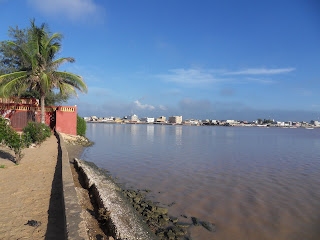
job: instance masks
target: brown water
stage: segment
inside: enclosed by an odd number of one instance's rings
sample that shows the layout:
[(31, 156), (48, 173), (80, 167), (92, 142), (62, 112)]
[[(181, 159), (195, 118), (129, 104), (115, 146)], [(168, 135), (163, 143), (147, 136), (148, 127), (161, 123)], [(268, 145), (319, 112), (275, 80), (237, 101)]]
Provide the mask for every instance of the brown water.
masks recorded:
[(100, 167), (108, 169), (114, 177), (118, 177), (120, 182), (125, 182), (129, 186), (142, 189), (151, 189), (156, 200), (164, 204), (177, 203), (169, 208), (169, 214), (179, 216), (183, 214), (215, 223), (218, 229), (214, 234), (201, 227), (192, 227), (190, 231), (194, 240), (210, 239), (225, 240), (320, 240), (320, 129), (309, 130), (305, 129), (213, 127), (176, 126), (99, 124), (87, 124), (87, 137), (94, 141), (95, 145), (85, 150), (82, 156), (83, 159), (94, 162)]

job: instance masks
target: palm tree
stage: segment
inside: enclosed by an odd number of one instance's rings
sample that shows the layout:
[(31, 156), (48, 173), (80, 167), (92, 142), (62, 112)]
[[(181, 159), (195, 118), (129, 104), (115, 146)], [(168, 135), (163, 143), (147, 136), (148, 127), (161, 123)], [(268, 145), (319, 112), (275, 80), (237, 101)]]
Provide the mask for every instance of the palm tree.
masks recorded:
[(19, 71), (6, 74), (0, 76), (0, 96), (8, 97), (15, 95), (21, 96), (19, 95), (27, 90), (31, 91), (32, 90), (39, 91), (41, 108), (41, 122), (45, 124), (45, 99), (47, 94), (55, 89), (59, 89), (61, 94), (71, 94), (77, 96), (76, 89), (82, 92), (87, 92), (87, 87), (81, 77), (72, 73), (66, 72), (58, 71), (59, 66), (64, 63), (68, 62), (72, 63), (76, 60), (70, 57), (55, 59), (56, 54), (61, 50), (61, 45), (62, 35), (59, 33), (55, 33), (51, 34), (47, 29), (47, 25), (43, 24), (38, 28), (35, 24), (33, 19), (31, 22), (31, 26), (28, 30), (27, 42), (19, 45), (11, 41), (5, 41), (4, 43), (12, 47), (13, 51), (20, 57), (24, 67)]

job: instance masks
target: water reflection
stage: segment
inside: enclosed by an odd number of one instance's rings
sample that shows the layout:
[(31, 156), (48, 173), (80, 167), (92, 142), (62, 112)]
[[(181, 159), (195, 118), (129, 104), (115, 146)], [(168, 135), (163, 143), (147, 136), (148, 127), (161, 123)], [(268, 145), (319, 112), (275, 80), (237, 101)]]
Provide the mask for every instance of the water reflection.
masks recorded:
[(154, 140), (154, 130), (155, 126), (153, 125), (149, 125), (149, 124), (145, 127), (147, 127), (147, 139), (149, 142), (153, 142)]
[(157, 200), (165, 204), (176, 202), (169, 210), (169, 214), (194, 216), (204, 220), (216, 223), (218, 230), (213, 234), (200, 227), (191, 228), (192, 239), (198, 240), (207, 239), (231, 240), (235, 239), (244, 240), (251, 239), (274, 240), (301, 239), (316, 240), (320, 239), (320, 158), (319, 143), (320, 129), (309, 131), (302, 129), (288, 129), (272, 128), (268, 129), (252, 128), (200, 127), (152, 125), (132, 125), (88, 124), (87, 136), (94, 141), (95, 145), (85, 150), (84, 155), (87, 160), (95, 162), (98, 166), (106, 168), (120, 178), (122, 182), (128, 182), (132, 186), (151, 189)]
[(175, 128), (175, 134), (176, 142), (175, 140), (176, 144), (176, 145), (181, 146), (182, 144), (182, 135), (183, 127), (181, 126), (177, 126), (173, 127)]

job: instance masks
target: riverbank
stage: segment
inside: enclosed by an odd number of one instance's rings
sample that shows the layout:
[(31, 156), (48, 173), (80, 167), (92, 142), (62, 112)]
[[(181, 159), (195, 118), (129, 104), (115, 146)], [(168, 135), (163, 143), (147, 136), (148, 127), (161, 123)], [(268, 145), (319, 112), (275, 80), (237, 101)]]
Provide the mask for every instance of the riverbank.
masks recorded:
[[(23, 150), (24, 157), (19, 165), (14, 164), (14, 155), (13, 151), (5, 147), (0, 147), (0, 199), (2, 203), (0, 206), (0, 239), (65, 239), (65, 226), (62, 187), (62, 171), (61, 167), (62, 161), (57, 138), (53, 135), (39, 146), (28, 148)], [(94, 215), (94, 208), (90, 200), (89, 195), (87, 190), (83, 189), (79, 181), (78, 175), (74, 168), (72, 163), (70, 163), (76, 191), (79, 199), (79, 203), (82, 208), (82, 217), (85, 221), (85, 231), (88, 235), (88, 239), (109, 239), (100, 228), (98, 223)], [(72, 162), (74, 158), (79, 158), (84, 150), (84, 146), (90, 145), (82, 138), (62, 134), (67, 141), (65, 145), (68, 152), (69, 161)], [(69, 141), (72, 137), (76, 141)]]
[(84, 150), (86, 145), (91, 145), (89, 144), (84, 144), (85, 146), (78, 144), (82, 141), (79, 141), (75, 138), (69, 135), (61, 134), (66, 142), (66, 146), (68, 153), (70, 164), (72, 174), (74, 182), (75, 187), (79, 201), (79, 203), (82, 209), (83, 218), (85, 219), (86, 229), (89, 239), (95, 240), (98, 239), (105, 240), (103, 239), (113, 240), (113, 238), (105, 234), (99, 225), (97, 213), (96, 213), (94, 204), (91, 202), (89, 191), (83, 187), (82, 181), (79, 175), (74, 166), (74, 159), (80, 157)]

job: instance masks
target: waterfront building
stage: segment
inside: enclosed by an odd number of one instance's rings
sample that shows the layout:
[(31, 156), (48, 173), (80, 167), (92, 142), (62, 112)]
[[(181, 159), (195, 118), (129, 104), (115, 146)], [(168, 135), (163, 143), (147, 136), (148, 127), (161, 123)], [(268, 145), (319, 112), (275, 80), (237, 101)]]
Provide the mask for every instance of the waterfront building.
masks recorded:
[(192, 119), (188, 119), (184, 121), (184, 124), (189, 125), (200, 125), (200, 121), (198, 120)]
[(310, 123), (315, 126), (320, 126), (320, 125), (319, 121), (317, 121), (311, 120)]
[(158, 122), (162, 123), (166, 122), (166, 117), (162, 116), (161, 116), (155, 120), (157, 121), (155, 122)]
[(139, 122), (139, 119), (137, 115), (136, 114), (132, 114), (134, 115), (127, 116), (127, 120), (131, 122)]
[(154, 123), (155, 119), (150, 117), (143, 117), (145, 118), (141, 118), (140, 121), (148, 123)]
[(182, 122), (182, 116), (172, 116), (170, 117), (169, 118), (169, 123), (177, 124), (181, 124)]
[(219, 123), (219, 121), (217, 120), (210, 120), (210, 123), (214, 125), (218, 125)]
[(114, 117), (104, 117), (102, 121), (105, 122), (114, 122)]

